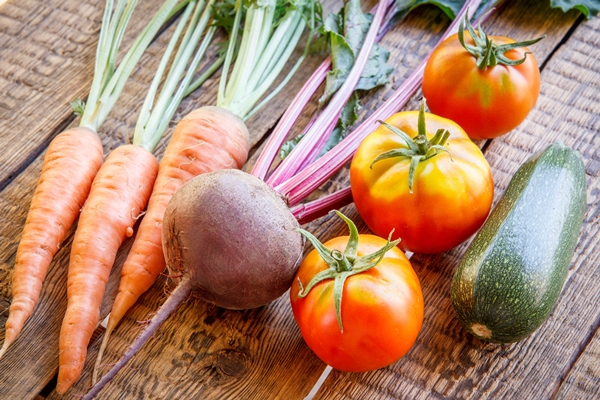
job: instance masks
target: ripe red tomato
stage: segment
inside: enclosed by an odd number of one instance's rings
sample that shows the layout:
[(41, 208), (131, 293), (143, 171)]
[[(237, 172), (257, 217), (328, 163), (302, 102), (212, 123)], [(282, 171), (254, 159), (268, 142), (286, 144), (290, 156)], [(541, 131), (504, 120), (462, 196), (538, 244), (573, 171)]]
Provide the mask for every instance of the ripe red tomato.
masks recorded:
[[(526, 47), (518, 47), (504, 52), (501, 46), (516, 43), (511, 38), (496, 36), (489, 36), (499, 54), (491, 61), (499, 60), (497, 64), (479, 68), (476, 56), (470, 53), (460, 42), (459, 35), (455, 34), (447, 39), (433, 51), (425, 69), (422, 88), (424, 97), (431, 112), (457, 122), (467, 133), (471, 139), (493, 138), (504, 134), (517, 127), (526, 117), (536, 103), (540, 90), (540, 72), (536, 60)], [(477, 49), (476, 42), (468, 32), (464, 36), (465, 44)], [(502, 57), (512, 61), (527, 58), (521, 65), (507, 65), (502, 63)], [(540, 39), (524, 43), (531, 44)]]
[[(376, 235), (383, 236), (394, 230), (393, 238), (401, 238), (399, 248), (418, 253), (437, 253), (449, 250), (463, 242), (475, 233), (481, 226), (489, 213), (492, 203), (494, 186), (490, 167), (480, 150), (457, 124), (447, 119), (424, 112), (426, 137), (430, 142), (440, 128), (449, 132), (444, 146), (448, 152), (439, 151), (436, 155), (419, 162), (414, 171), (414, 181), (411, 192), (409, 185), (409, 175), (412, 157), (397, 156), (372, 163), (377, 157), (390, 151), (406, 152), (409, 148), (405, 139), (383, 125), (366, 137), (359, 147), (351, 163), (350, 176), (353, 199), (359, 214)], [(388, 124), (404, 132), (411, 138), (417, 138), (419, 131), (418, 125), (419, 111), (397, 113), (387, 120)]]
[[(305, 289), (317, 274), (331, 268), (315, 249), (306, 257), (300, 266), (290, 292), (292, 310), (306, 343), (322, 361), (336, 369), (351, 372), (360, 372), (382, 368), (395, 362), (411, 348), (417, 337), (423, 321), (423, 299), (419, 280), (403, 252), (391, 243), (393, 247), (387, 250), (379, 263), (366, 271), (349, 276), (343, 281), (339, 322), (344, 325), (342, 332), (338, 322), (334, 297), (335, 279), (325, 279), (313, 286), (305, 297), (299, 297), (300, 288), (299, 281)], [(375, 235), (358, 235), (357, 257), (371, 254), (381, 249), (389, 242)], [(328, 249), (342, 253), (346, 247), (349, 236), (335, 237), (324, 244)]]

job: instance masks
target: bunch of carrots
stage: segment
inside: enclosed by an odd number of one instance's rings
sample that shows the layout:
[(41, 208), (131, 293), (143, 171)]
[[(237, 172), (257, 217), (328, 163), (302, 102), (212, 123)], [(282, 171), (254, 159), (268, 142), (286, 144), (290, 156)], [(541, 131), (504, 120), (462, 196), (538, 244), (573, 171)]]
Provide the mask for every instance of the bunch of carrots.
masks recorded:
[[(217, 169), (241, 168), (246, 161), (250, 147), (248, 131), (242, 120), (250, 117), (282, 88), (307, 56), (309, 38), (303, 54), (279, 86), (257, 106), (286, 64), (307, 26), (314, 32), (315, 14), (321, 9), (313, 0), (294, 7), (287, 1), (246, 2), (242, 0), (220, 3), (213, 0), (166, 0), (133, 44), (116, 69), (116, 61), (119, 45), (138, 0), (107, 0), (98, 45), (94, 76), (87, 103), (78, 100), (71, 103), (77, 115), (81, 115), (80, 127), (67, 130), (56, 137), (49, 146), (18, 249), (13, 277), (13, 297), (0, 358), (17, 338), (38, 302), (47, 270), (66, 233), (79, 217), (71, 249), (67, 291), (68, 303), (60, 334), (57, 393), (64, 393), (77, 381), (83, 369), (90, 339), (99, 322), (101, 301), (118, 250), (126, 238), (133, 236), (136, 220), (145, 215), (123, 270), (119, 292), (111, 314), (103, 347), (125, 313), (152, 284), (165, 267), (161, 243), (162, 218), (168, 202), (177, 189), (194, 176)], [(112, 151), (105, 160), (102, 144), (96, 132), (116, 102), (136, 64), (163, 25), (177, 14), (182, 16), (167, 47), (140, 112), (132, 144), (123, 145)], [(167, 128), (182, 99), (206, 81), (223, 63), (226, 72), (232, 67), (232, 75), (227, 82), (227, 73), (223, 74), (216, 107), (203, 107), (192, 112), (180, 121), (159, 164), (152, 152)], [(192, 82), (195, 73), (213, 39), (217, 26), (229, 23), (230, 38), (227, 53), (216, 60), (199, 78)], [(235, 42), (243, 26), (243, 39), (240, 46)], [(242, 24), (244, 18), (255, 22)]]

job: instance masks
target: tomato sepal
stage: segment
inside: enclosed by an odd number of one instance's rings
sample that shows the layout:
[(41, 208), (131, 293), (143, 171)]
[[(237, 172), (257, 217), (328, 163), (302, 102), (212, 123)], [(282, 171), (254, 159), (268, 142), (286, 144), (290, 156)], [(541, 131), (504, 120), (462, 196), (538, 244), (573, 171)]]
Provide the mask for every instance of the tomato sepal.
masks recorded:
[(432, 139), (428, 140), (426, 134), (425, 109), (425, 100), (423, 100), (418, 115), (418, 134), (413, 138), (401, 130), (383, 121), (377, 121), (402, 138), (406, 143), (408, 149), (403, 148), (393, 149), (380, 154), (374, 159), (370, 165), (371, 170), (373, 165), (379, 161), (386, 159), (398, 157), (404, 157), (412, 159), (409, 167), (408, 182), (409, 191), (412, 195), (413, 189), (414, 179), (417, 167), (420, 162), (425, 161), (435, 156), (441, 151), (446, 152), (450, 157), (451, 161), (453, 161), (451, 152), (443, 146), (450, 136), (450, 132), (445, 129), (438, 129)]
[(347, 245), (343, 253), (338, 250), (330, 250), (325, 246), (313, 235), (309, 232), (300, 228), (297, 229), (314, 247), (323, 260), (329, 265), (329, 269), (324, 270), (315, 275), (305, 288), (300, 279), (297, 279), (299, 287), (298, 297), (302, 298), (306, 297), (312, 288), (322, 281), (328, 279), (334, 279), (334, 303), (336, 311), (337, 322), (341, 332), (343, 333), (343, 326), (341, 312), (341, 306), (344, 283), (348, 277), (362, 273), (376, 266), (383, 258), (386, 253), (400, 242), (400, 238), (391, 242), (392, 232), (390, 232), (386, 245), (373, 253), (359, 257), (357, 257), (359, 235), (356, 226), (352, 221), (339, 211), (335, 210), (336, 214), (345, 221), (349, 228), (350, 234)]
[[(477, 33), (471, 24), (467, 13), (460, 23), (458, 33), (458, 39), (462, 46), (471, 54), (477, 58), (477, 67), (481, 70), (500, 64), (510, 66), (516, 66), (524, 63), (531, 52), (525, 52), (522, 58), (514, 60), (505, 56), (505, 53), (511, 50), (529, 46), (534, 44), (545, 38), (545, 35), (535, 39), (498, 45), (494, 43), (478, 24)], [(470, 45), (465, 42), (464, 35), (465, 27), (474, 41), (475, 45)]]

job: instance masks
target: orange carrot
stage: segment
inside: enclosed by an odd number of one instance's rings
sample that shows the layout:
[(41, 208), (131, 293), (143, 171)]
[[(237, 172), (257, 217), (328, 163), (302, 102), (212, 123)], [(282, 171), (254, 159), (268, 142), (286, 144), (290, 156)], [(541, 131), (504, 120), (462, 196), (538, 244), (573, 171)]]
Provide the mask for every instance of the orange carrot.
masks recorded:
[(80, 126), (61, 133), (51, 143), (45, 157), (42, 172), (30, 209), (17, 252), (15, 269), (13, 275), (13, 299), (6, 325), (5, 340), (0, 351), (0, 358), (20, 333), (26, 321), (31, 315), (38, 301), (47, 270), (62, 240), (79, 214), (91, 188), (93, 180), (103, 161), (103, 148), (96, 132), (115, 104), (136, 64), (163, 24), (186, 3), (175, 0), (167, 0), (136, 39), (117, 68), (115, 61), (127, 26), (137, 1), (122, 1), (113, 9), (113, 0), (107, 0), (100, 30), (94, 76), (86, 104), (78, 99), (70, 103), (76, 114), (81, 115)]
[(100, 307), (106, 284), (118, 250), (125, 238), (133, 234), (133, 227), (138, 217), (145, 208), (158, 170), (158, 163), (152, 154), (140, 146), (124, 145), (113, 151), (102, 166), (93, 182), (90, 194), (82, 211), (71, 249), (67, 291), (68, 301), (66, 312), (61, 329), (59, 344), (60, 350), (57, 392), (62, 394), (78, 379), (83, 369), (88, 343), (99, 320)]
[(97, 134), (91, 129), (80, 127), (66, 130), (57, 136), (51, 143), (45, 155), (41, 175), (30, 208), (17, 251), (15, 268), (12, 280), (13, 297), (5, 330), (5, 339), (0, 354), (0, 358), (19, 335), (27, 319), (31, 316), (38, 301), (48, 268), (62, 241), (77, 217), (88, 194), (94, 178), (103, 161), (103, 148)]
[(218, 169), (241, 168), (246, 160), (250, 145), (248, 131), (241, 119), (223, 108), (208, 106), (194, 110), (178, 123), (160, 164), (159, 170), (147, 211), (140, 225), (132, 248), (123, 267), (118, 293), (112, 308), (94, 371), (94, 382), (103, 352), (108, 342), (110, 335), (128, 310), (144, 292), (148, 290), (165, 267), (161, 238), (163, 216), (168, 203), (175, 191), (195, 176)]

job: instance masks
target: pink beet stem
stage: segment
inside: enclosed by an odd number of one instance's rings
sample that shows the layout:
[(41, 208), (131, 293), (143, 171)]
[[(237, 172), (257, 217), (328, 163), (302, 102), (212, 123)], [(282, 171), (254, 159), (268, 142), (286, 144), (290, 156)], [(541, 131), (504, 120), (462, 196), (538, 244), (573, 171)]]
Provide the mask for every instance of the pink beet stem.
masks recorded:
[[(319, 67), (313, 74), (298, 93), (287, 110), (279, 121), (273, 132), (269, 137), (251, 172), (251, 174), (265, 181), (273, 187), (273, 179), (267, 180), (268, 172), (279, 150), (288, 136), (295, 122), (310, 99), (320, 86), (325, 80), (332, 63), (330, 55)], [(385, 33), (391, 28), (393, 20), (392, 19), (396, 14), (394, 11), (393, 3), (389, 3), (383, 24), (377, 35), (375, 42), (379, 42)], [(316, 146), (317, 149), (321, 149), (327, 141), (328, 136), (326, 131), (323, 131)], [(310, 123), (303, 130), (302, 135), (310, 131), (318, 115), (311, 119)], [(300, 170), (307, 166), (310, 162), (305, 159), (300, 167)], [(378, 9), (376, 4), (371, 11), (372, 14)], [(408, 13), (409, 9), (405, 9), (403, 13)]]
[(326, 108), (320, 113), (311, 129), (307, 131), (305, 135), (299, 143), (283, 161), (270, 177), (267, 183), (273, 187), (278, 185), (298, 172), (301, 167), (305, 162), (314, 160), (320, 150), (317, 145), (320, 137), (328, 137), (335, 127), (343, 108), (354, 91), (370, 55), (387, 8), (388, 0), (381, 0), (360, 51), (346, 80), (330, 101)]
[(326, 214), (333, 209), (338, 209), (353, 202), (350, 186), (313, 201), (295, 206), (289, 209), (296, 218), (300, 224), (308, 223)]
[(256, 162), (252, 170), (251, 174), (263, 180), (264, 180), (273, 161), (291, 129), (304, 108), (318, 88), (325, 80), (327, 73), (331, 66), (331, 56), (329, 56), (317, 69), (298, 93), (278, 123), (273, 132), (269, 137), (262, 152)]

